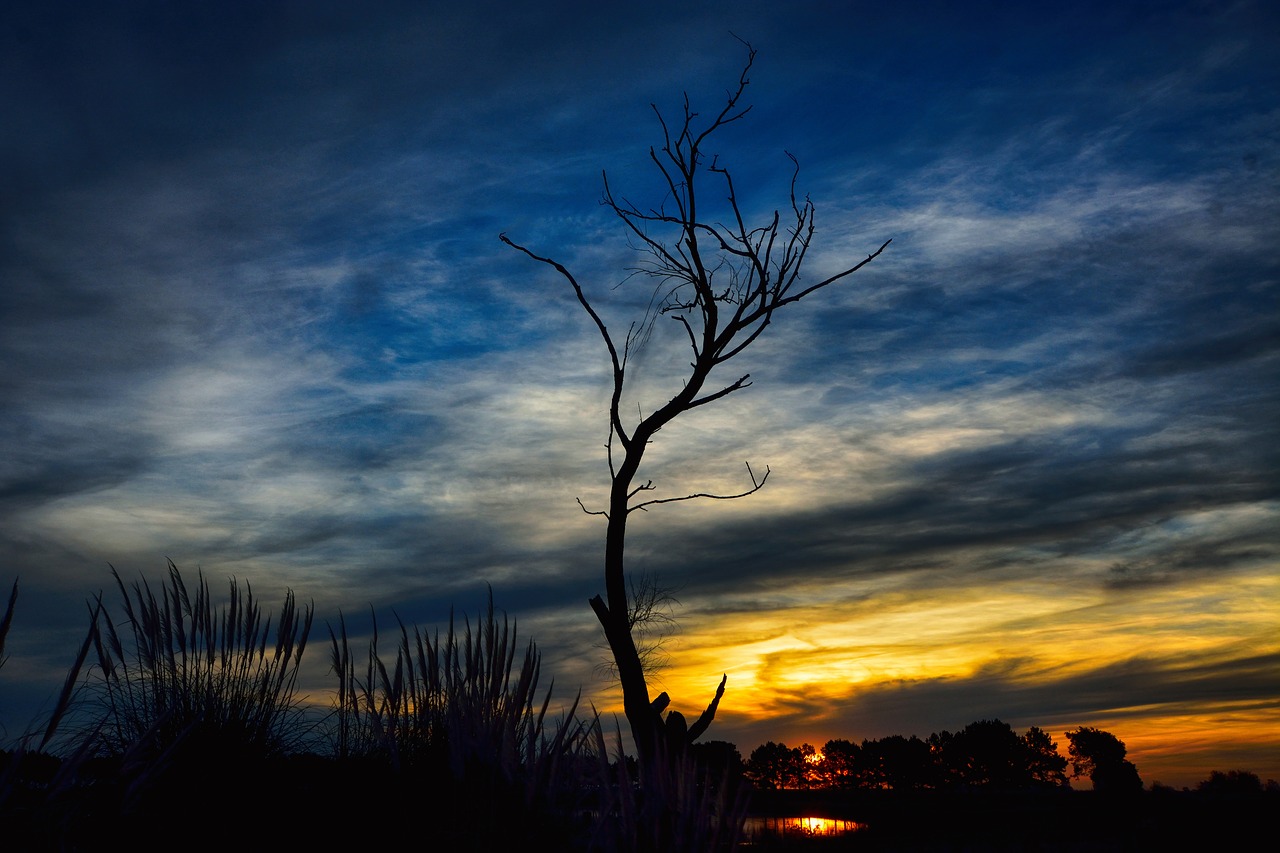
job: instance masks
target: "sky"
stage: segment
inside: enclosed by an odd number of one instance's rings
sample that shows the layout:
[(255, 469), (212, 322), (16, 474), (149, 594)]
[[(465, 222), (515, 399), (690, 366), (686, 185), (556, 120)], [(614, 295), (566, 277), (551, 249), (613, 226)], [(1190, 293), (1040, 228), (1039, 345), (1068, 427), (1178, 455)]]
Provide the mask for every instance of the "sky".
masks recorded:
[[(695, 715), (729, 677), (712, 738), (754, 746), (931, 733), (990, 718), (1052, 734), (1091, 724), (1120, 736), (1145, 781), (1191, 786), (1214, 770), (1241, 769), (1280, 780), (1280, 70), (1280, 9), (1268, 2), (882, 3), (63, 3), (13, 3), (0, 23), (0, 526), (0, 585), (21, 590), (0, 682), (0, 731), (12, 738), (54, 695), (87, 625), (86, 601), (112, 578), (162, 580), (167, 559), (220, 585), (235, 576), (274, 606), (289, 587), (317, 609), (304, 686), (314, 702), (329, 701), (323, 640), (340, 611), (355, 634), (400, 619), (432, 629), (493, 599), (538, 646), (560, 702), (577, 693), (609, 715), (619, 709), (588, 598), (602, 590), (603, 520), (585, 513), (607, 494), (608, 356), (563, 278), (499, 242), (499, 233), (567, 265), (613, 330), (643, 318), (650, 285), (629, 275), (640, 259), (602, 200), (602, 178), (643, 207), (662, 203), (648, 151), (686, 94), (703, 116), (720, 109), (754, 45), (746, 117), (713, 138), (748, 217), (761, 224), (786, 203), (792, 153), (817, 219), (805, 280), (817, 281), (893, 241), (870, 266), (787, 309), (723, 376), (751, 373), (752, 386), (683, 417), (657, 435), (642, 472), (662, 496), (743, 490), (747, 463), (772, 472), (765, 489), (743, 500), (677, 503), (632, 516), (628, 568), (673, 591), (678, 625), (653, 686)], [(680, 328), (660, 320), (635, 366), (630, 411), (651, 411), (679, 388)]]

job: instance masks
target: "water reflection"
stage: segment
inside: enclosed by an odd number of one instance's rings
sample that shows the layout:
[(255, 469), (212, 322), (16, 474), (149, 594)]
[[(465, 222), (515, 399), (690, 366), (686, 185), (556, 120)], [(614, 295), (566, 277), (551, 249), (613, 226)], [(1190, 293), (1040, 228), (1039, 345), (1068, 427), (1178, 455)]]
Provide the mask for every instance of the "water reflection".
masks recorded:
[(748, 817), (744, 825), (744, 838), (749, 841), (753, 839), (787, 837), (836, 836), (866, 828), (866, 824), (850, 820), (842, 820), (818, 817)]

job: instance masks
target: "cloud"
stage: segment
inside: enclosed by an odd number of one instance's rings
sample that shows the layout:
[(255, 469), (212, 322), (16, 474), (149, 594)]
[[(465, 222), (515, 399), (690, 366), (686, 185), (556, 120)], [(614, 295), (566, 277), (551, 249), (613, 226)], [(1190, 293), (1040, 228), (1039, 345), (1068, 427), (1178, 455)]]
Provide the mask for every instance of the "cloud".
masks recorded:
[(828, 728), (854, 740), (900, 734), (924, 736), (944, 729), (955, 730), (974, 720), (997, 717), (1017, 727), (1081, 725), (1092, 718), (1152, 715), (1153, 707), (1169, 712), (1226, 703), (1264, 708), (1272, 704), (1270, 669), (1276, 665), (1275, 654), (1225, 660), (1217, 659), (1203, 668), (1178, 662), (1136, 658), (1060, 680), (1042, 681), (1021, 670), (1017, 662), (1004, 661), (970, 677), (877, 684), (855, 689), (839, 707), (806, 701), (802, 693), (794, 694), (781, 704), (789, 710), (783, 729)]
[[(1135, 30), (1111, 7), (1086, 17), (967, 16), (927, 3), (895, 15), (824, 16), (812, 9), (734, 10), (734, 27), (762, 48), (749, 92), (757, 107), (718, 148), (754, 213), (785, 203), (791, 149), (819, 212), (809, 280), (844, 268), (893, 237), (885, 254), (849, 280), (791, 307), (719, 380), (750, 373), (754, 384), (663, 429), (641, 473), (665, 496), (743, 488), (746, 462), (772, 472), (766, 488), (745, 501), (676, 504), (633, 516), (632, 564), (678, 587), (686, 620), (666, 683), (682, 708), (710, 697), (730, 637), (759, 658), (731, 660), (728, 732), (759, 733), (747, 709), (767, 707), (799, 732), (806, 718), (891, 734), (1007, 715), (1039, 726), (1038, 714), (1141, 714), (1132, 685), (1167, 705), (1267, 701), (1242, 639), (1262, 635), (1238, 601), (1262, 596), (1276, 557), (1276, 166), (1277, 113), (1258, 94), (1273, 76), (1260, 4), (1153, 13)], [(358, 16), (323, 3), (303, 21), (269, 10), (168, 16), (141, 30), (112, 17), (25, 10), (0, 57), (0, 100), (26, 123), (0, 138), (0, 317), (1, 558), (23, 581), (21, 649), (52, 673), (80, 636), (83, 597), (104, 586), (108, 561), (127, 575), (162, 572), (164, 559), (251, 579), (267, 598), (287, 585), (366, 631), (365, 605), (426, 624), (483, 601), (486, 582), (543, 648), (559, 679), (610, 696), (595, 674), (597, 628), (584, 600), (599, 590), (600, 521), (576, 505), (600, 506), (607, 483), (608, 362), (599, 337), (562, 279), (498, 242), (500, 232), (568, 264), (616, 333), (644, 315), (650, 283), (624, 280), (635, 256), (599, 201), (601, 168), (639, 204), (658, 204), (646, 147), (659, 137), (647, 104), (715, 106), (743, 61), (721, 9), (606, 11), (555, 3), (534, 13), (380, 8)], [(660, 323), (634, 368), (628, 407), (651, 409), (680, 387), (685, 345), (676, 326)], [(1161, 641), (1211, 634), (1216, 645), (1062, 663), (1044, 650), (1100, 633), (1120, 644), (1132, 616)], [(862, 675), (857, 691), (800, 675), (843, 668)], [(896, 637), (869, 649), (835, 618)], [(742, 689), (765, 672), (773, 693)]]

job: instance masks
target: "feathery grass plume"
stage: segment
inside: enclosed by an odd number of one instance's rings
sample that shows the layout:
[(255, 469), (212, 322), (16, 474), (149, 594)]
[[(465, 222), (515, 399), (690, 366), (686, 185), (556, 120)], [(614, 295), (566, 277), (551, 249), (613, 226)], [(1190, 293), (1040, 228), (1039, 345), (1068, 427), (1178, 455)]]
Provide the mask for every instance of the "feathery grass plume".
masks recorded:
[(99, 688), (105, 706), (102, 741), (107, 752), (120, 755), (146, 742), (158, 756), (181, 742), (185, 749), (204, 750), (224, 758), (236, 755), (251, 758), (282, 753), (299, 747), (305, 731), (296, 690), (299, 666), (311, 627), (313, 607), (298, 608), (292, 590), (286, 594), (275, 628), (275, 643), (271, 645), (272, 617), (261, 610), (247, 582), (243, 590), (234, 578), (229, 581), (229, 599), (222, 609), (215, 608), (204, 573), (199, 572), (193, 590), (189, 590), (176, 565), (168, 560), (168, 581), (157, 595), (144, 579), (127, 588), (114, 566), (111, 571), (120, 593), (124, 619), (117, 624), (97, 595), (101, 626), (92, 632), (100, 670)]
[(553, 687), (537, 702), (541, 656), (532, 640), (520, 651), (515, 624), (495, 613), (491, 589), (487, 607), (474, 624), (466, 616), (460, 629), (452, 612), (446, 634), (432, 634), (400, 622), (394, 662), (383, 661), (376, 617), (363, 664), (357, 665), (341, 614), (336, 631), (329, 626), (332, 669), (338, 680), (333, 726), (334, 748), (340, 758), (381, 758), (395, 770), (417, 779), (447, 780), (466, 810), (488, 809), (494, 812), (489, 831), (500, 830), (515, 839), (521, 818), (536, 822), (550, 814), (569, 815), (584, 795), (581, 766), (592, 745), (590, 734), (594, 721), (577, 720), (578, 698), (555, 724), (548, 717)]

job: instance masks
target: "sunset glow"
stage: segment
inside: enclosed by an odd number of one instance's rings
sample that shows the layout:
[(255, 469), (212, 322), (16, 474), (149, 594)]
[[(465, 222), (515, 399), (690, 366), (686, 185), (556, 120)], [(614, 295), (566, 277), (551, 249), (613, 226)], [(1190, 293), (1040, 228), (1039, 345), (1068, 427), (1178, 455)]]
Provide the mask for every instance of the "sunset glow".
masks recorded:
[(835, 836), (857, 831), (864, 828), (863, 824), (853, 821), (810, 816), (809, 817), (773, 818), (753, 818), (748, 820), (745, 833), (748, 839), (758, 834), (765, 833), (784, 837), (793, 836)]
[[(926, 736), (938, 728), (958, 728), (985, 715), (993, 702), (1010, 709), (1002, 718), (1020, 730), (1035, 725), (1053, 733), (1065, 755), (1061, 732), (1083, 724), (1120, 734), (1136, 762), (1166, 784), (1191, 784), (1223, 761), (1211, 757), (1229, 743), (1242, 755), (1267, 756), (1280, 740), (1280, 700), (1225, 702), (1209, 697), (1195, 699), (1195, 685), (1210, 682), (1217, 666), (1231, 666), (1245, 648), (1258, 658), (1262, 682), (1275, 678), (1264, 661), (1280, 652), (1280, 577), (1269, 569), (1231, 579), (1156, 591), (1040, 591), (1019, 580), (1008, 589), (956, 590), (936, 598), (902, 595), (862, 601), (824, 601), (816, 591), (790, 607), (774, 607), (750, 620), (700, 612), (688, 601), (674, 668), (661, 673), (661, 686), (676, 696), (708, 695), (720, 670), (730, 675), (722, 735), (750, 745), (768, 739), (819, 746), (831, 737), (858, 740), (897, 734)], [(1136, 704), (1093, 710), (1088, 690), (1113, 678), (1141, 681), (1163, 677), (1187, 685), (1189, 695), (1161, 691)], [(957, 724), (930, 728), (926, 717), (902, 713), (913, 697), (946, 696)], [(1061, 695), (1062, 685), (1078, 685), (1079, 695)], [(1075, 717), (1064, 709), (1080, 706)]]
[[(671, 594), (667, 666), (651, 673), (650, 693), (695, 720), (728, 677), (709, 740), (798, 745), (955, 731), (982, 719), (1044, 729), (1065, 753), (1064, 731), (1090, 725), (1119, 736), (1145, 782), (1192, 787), (1216, 769), (1280, 780), (1280, 146), (1279, 4), (1250, 0), (1221, 4), (741, 3), (335, 4), (155, 4), (19, 3), (0, 40), (0, 448), (0, 591), (22, 584), (1, 678), (0, 734), (14, 739), (51, 705), (86, 632), (87, 603), (115, 581), (163, 576), (167, 559), (224, 589), (233, 576), (270, 602), (290, 589), (317, 614), (301, 677), (308, 705), (325, 710), (335, 691), (322, 643), (340, 617), (355, 641), (401, 622), (431, 631), (495, 603), (540, 650), (553, 708), (599, 709), (610, 724), (622, 705), (589, 599), (602, 592), (607, 493), (621, 443), (610, 432), (612, 362), (596, 320), (627, 346), (620, 420), (652, 414), (685, 387), (691, 342), (678, 305), (655, 311), (667, 280), (635, 273), (646, 257), (601, 197), (605, 185), (640, 209), (667, 209), (672, 189), (649, 157), (663, 142), (662, 116), (719, 111), (754, 45), (744, 114), (702, 155), (729, 172), (748, 228), (788, 214), (793, 192), (817, 211), (799, 286), (835, 275), (885, 246), (873, 262), (769, 316), (768, 329), (711, 373), (707, 388), (733, 389), (655, 431), (633, 484), (660, 503), (628, 515), (626, 571)], [(598, 316), (589, 316), (562, 274), (501, 242), (499, 234), (545, 253), (572, 272)], [(711, 219), (729, 217), (723, 172), (711, 172), (700, 196)], [(765, 487), (737, 501), (680, 497), (742, 494), (767, 470)], [(709, 258), (720, 286), (742, 274)]]

